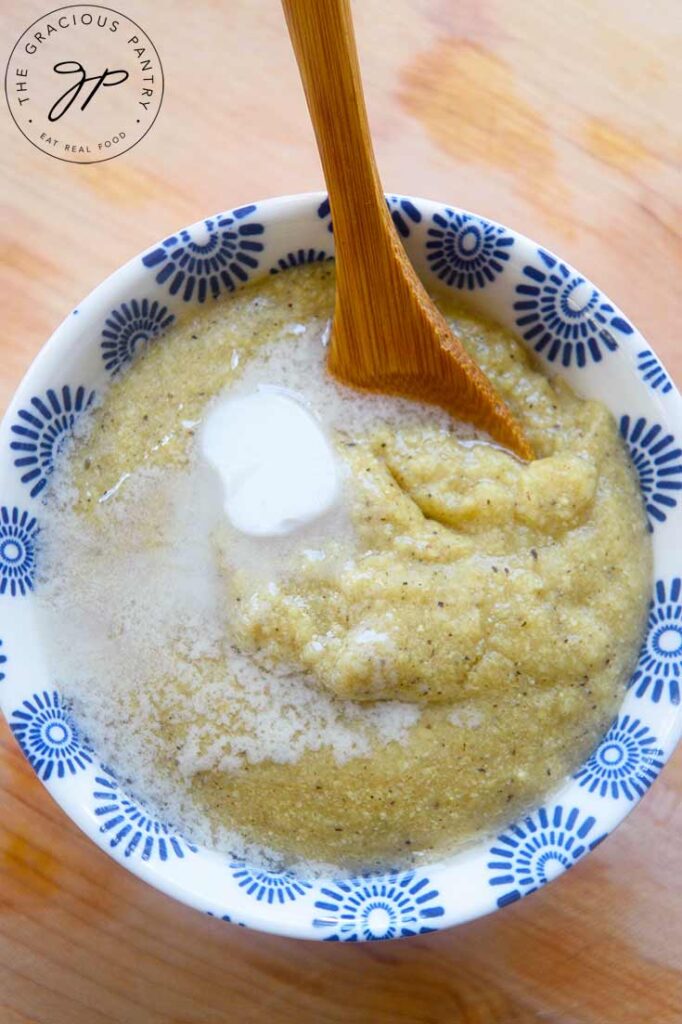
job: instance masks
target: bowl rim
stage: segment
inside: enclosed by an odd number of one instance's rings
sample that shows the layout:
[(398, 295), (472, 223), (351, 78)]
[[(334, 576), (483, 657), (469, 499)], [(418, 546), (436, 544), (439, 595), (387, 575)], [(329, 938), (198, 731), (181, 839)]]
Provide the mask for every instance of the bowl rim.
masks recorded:
[[(50, 696), (54, 688), (28, 682), (26, 670), (17, 689), (5, 681), (0, 684), (0, 706), (24, 752), (44, 785), (67, 814), (109, 856), (158, 889), (204, 912), (269, 932), (298, 938), (340, 939), (346, 942), (378, 937), (391, 938), (445, 928), (497, 910), (555, 877), (526, 879), (495, 900), (495, 885), (507, 885), (502, 881), (490, 881), (481, 890), (481, 857), (483, 849), (491, 859), (487, 867), (501, 879), (515, 873), (513, 867), (503, 867), (513, 843), (522, 843), (553, 828), (554, 833), (563, 833), (570, 844), (564, 863), (557, 863), (560, 873), (594, 847), (625, 818), (660, 771), (682, 734), (682, 708), (672, 701), (666, 715), (654, 719), (659, 724), (654, 748), (647, 737), (646, 754), (656, 753), (642, 789), (626, 796), (621, 791), (598, 817), (591, 813), (594, 793), (585, 787), (578, 793), (575, 776), (553, 793), (548, 793), (542, 804), (494, 837), (493, 836), (445, 860), (427, 864), (411, 871), (339, 878), (336, 875), (308, 886), (308, 880), (291, 876), (278, 882), (279, 890), (264, 877), (278, 872), (258, 872), (235, 862), (230, 867), (232, 886), (228, 899), (208, 896), (204, 887), (189, 875), (169, 870), (196, 857), (193, 846), (171, 831), (153, 838), (151, 856), (138, 855), (139, 851), (124, 852), (123, 839), (114, 847), (98, 813), (103, 807), (87, 804), (74, 781), (83, 775), (46, 775), (26, 741), (26, 733), (17, 725), (17, 710), (26, 700)], [(15, 467), (9, 445), (17, 418), (32, 396), (45, 392), (45, 381), (63, 381), (65, 371), (96, 357), (100, 366), (99, 335), (88, 324), (103, 323), (106, 308), (118, 308), (122, 293), (131, 295), (147, 287), (159, 300), (166, 294), (153, 283), (152, 258), (184, 233), (191, 239), (205, 236), (208, 224), (229, 218), (231, 228), (264, 222), (267, 231), (281, 237), (296, 237), (296, 232), (305, 230), (328, 248), (334, 247), (328, 210), (321, 213), (327, 199), (326, 192), (308, 192), (265, 199), (199, 220), (134, 256), (97, 285), (63, 321), (33, 359), (0, 423), (0, 496), (5, 486), (12, 495), (24, 494), (23, 501), (11, 498), (31, 514), (44, 506), (39, 494), (34, 502), (28, 502), (23, 489), (14, 486)], [(626, 350), (630, 364), (621, 367), (610, 387), (626, 387), (647, 399), (646, 407), (657, 411), (657, 422), (671, 430), (674, 439), (682, 436), (682, 400), (669, 375), (670, 391), (660, 394), (634, 373), (633, 343), (644, 345), (643, 352), (654, 353), (638, 332), (633, 329), (615, 304), (563, 259), (516, 231), (486, 217), (428, 199), (390, 193), (387, 197), (393, 214), (412, 216), (404, 205), (409, 203), (421, 219), (407, 225), (421, 243), (421, 263), (415, 258), (417, 269), (433, 283), (438, 276), (432, 256), (438, 240), (428, 235), (442, 233), (461, 219), (460, 230), (489, 232), (498, 243), (504, 237), (526, 260), (544, 253), (555, 269), (563, 266), (572, 280), (577, 279), (598, 295), (599, 307), (610, 311), (606, 332), (618, 333), (617, 321), (630, 329), (626, 338), (625, 329), (605, 375), (603, 359), (588, 367), (552, 366), (573, 383), (577, 376), (587, 386), (590, 370), (600, 377), (596, 389), (604, 389)], [(383, 885), (408, 902), (413, 916), (394, 935), (351, 934), (339, 924), (341, 909), (352, 895), (367, 891), (376, 898)], [(513, 282), (494, 271), (493, 278), (466, 291), (469, 299), (489, 308), (491, 300), (508, 307), (514, 282), (517, 294), (523, 272), (516, 258), (503, 269), (516, 266)], [(659, 569), (664, 561), (671, 561), (672, 573), (666, 567), (665, 580), (682, 575), (682, 560), (675, 548), (671, 525), (677, 529), (682, 521), (682, 508), (674, 507), (660, 525), (666, 557), (657, 557)], [(101, 764), (94, 764), (94, 751), (84, 772), (95, 771), (101, 796), (113, 800), (118, 783)], [(229, 859), (211, 851), (198, 851), (214, 882), (226, 873)], [(639, 706), (629, 689), (616, 720), (626, 732)], [(7, 613), (8, 595), (0, 594), (0, 646), (12, 632)], [(158, 851), (162, 838), (169, 851), (175, 840), (182, 852), (175, 858), (154, 856), (154, 842)], [(36, 674), (49, 677), (43, 650), (36, 651), (40, 671)], [(302, 891), (283, 899), (281, 893), (287, 884)], [(250, 279), (262, 278), (268, 273), (264, 261)], [(22, 619), (20, 635), (31, 635), (31, 623)], [(7, 674), (11, 674), (15, 651), (8, 650)], [(254, 897), (249, 887), (263, 888), (267, 895)], [(168, 308), (182, 308), (165, 296)], [(670, 603), (670, 590), (663, 597)], [(569, 800), (564, 791), (573, 789)]]

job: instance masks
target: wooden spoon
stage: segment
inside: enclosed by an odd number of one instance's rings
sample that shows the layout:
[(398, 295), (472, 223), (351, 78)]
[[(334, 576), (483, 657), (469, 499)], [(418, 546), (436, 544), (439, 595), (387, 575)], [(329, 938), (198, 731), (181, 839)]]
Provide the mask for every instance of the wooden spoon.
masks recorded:
[(481, 369), (464, 349), (424, 289), (408, 259), (389, 214), (375, 163), (359, 71), (349, 0), (282, 0), (310, 111), (330, 199), (336, 249), (336, 300), (327, 367), (339, 380), (356, 388), (398, 395), (438, 405), (458, 419), (469, 421), (524, 459), (533, 459), (533, 452), (520, 427)]

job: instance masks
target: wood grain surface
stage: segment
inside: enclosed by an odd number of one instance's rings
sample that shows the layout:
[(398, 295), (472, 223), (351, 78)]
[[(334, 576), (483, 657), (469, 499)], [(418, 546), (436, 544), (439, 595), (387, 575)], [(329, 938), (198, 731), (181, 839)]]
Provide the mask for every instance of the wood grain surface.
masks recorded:
[[(252, 1024), (437, 1024), (518, 1024), (535, 1021), (565, 1024), (678, 1024), (682, 1019), (682, 752), (678, 752), (643, 802), (606, 843), (552, 886), (496, 915), (447, 932), (393, 943), (358, 946), (317, 944), (267, 937), (210, 920), (156, 893), (107, 858), (76, 830), (37, 783), (3, 724), (0, 736), (0, 1024)], [(678, 0), (405, 0), (355, 0), (358, 41), (379, 165), (387, 189), (452, 201), (512, 225), (560, 252), (600, 284), (653, 343), (678, 381), (682, 376), (682, 253), (680, 244), (682, 179), (682, 8)], [(118, 1), (153, 38), (167, 74), (164, 104), (154, 128), (133, 151), (109, 163), (82, 167), (58, 162), (30, 147), (5, 112), (0, 118), (2, 174), (2, 330), (0, 404), (3, 408), (33, 356), (58, 322), (102, 278), (143, 247), (202, 216), (255, 198), (321, 187), (321, 174), (280, 7), (276, 0)], [(18, 35), (50, 5), (2, 0), (0, 19), (5, 59)]]

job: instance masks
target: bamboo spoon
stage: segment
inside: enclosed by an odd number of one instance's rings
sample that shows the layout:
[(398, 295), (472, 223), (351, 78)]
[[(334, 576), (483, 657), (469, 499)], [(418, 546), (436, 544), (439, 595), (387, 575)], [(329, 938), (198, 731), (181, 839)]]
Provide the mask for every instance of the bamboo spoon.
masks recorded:
[(421, 284), (406, 255), (389, 214), (380, 183), (371, 142), (359, 70), (349, 0), (281, 0), (304, 87), (328, 189), (333, 220), (336, 256), (336, 301), (327, 367), (340, 381), (360, 389), (398, 395), (438, 405), (456, 417), (475, 424), (524, 459), (533, 459), (533, 452), (511, 412), (451, 330)]

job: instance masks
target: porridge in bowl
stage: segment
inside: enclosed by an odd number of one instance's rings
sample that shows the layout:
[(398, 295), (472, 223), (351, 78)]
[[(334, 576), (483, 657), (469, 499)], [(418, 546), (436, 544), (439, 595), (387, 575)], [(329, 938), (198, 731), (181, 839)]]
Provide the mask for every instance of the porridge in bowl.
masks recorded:
[[(598, 402), (581, 400), (561, 380), (550, 381), (513, 335), (444, 302), (442, 309), (523, 427), (539, 458), (528, 465), (433, 407), (351, 391), (329, 379), (323, 366), (334, 292), (333, 265), (326, 263), (281, 273), (207, 307), (148, 347), (82, 419), (51, 480), (58, 511), (43, 532), (38, 600), (41, 625), (61, 686), (85, 734), (131, 792), (190, 837), (215, 848), (270, 863), (326, 865), (365, 870), (431, 860), (505, 824), (554, 789), (578, 766), (603, 734), (621, 700), (642, 639), (651, 578), (650, 538), (635, 475), (610, 413)], [(67, 566), (59, 554), (67, 544), (75, 554)]]

